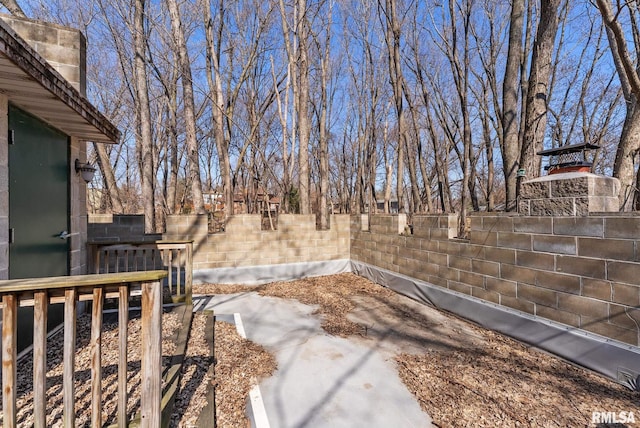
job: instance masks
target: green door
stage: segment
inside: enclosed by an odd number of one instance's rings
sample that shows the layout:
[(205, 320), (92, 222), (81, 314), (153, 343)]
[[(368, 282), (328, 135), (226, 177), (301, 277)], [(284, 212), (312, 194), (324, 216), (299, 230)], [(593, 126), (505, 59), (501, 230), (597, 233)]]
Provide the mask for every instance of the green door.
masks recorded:
[(59, 237), (61, 232), (68, 231), (69, 213), (69, 140), (67, 136), (15, 107), (9, 106), (9, 127), (12, 137), (9, 147), (9, 275), (9, 279), (69, 275), (69, 245), (67, 240)]
[[(69, 140), (67, 136), (15, 107), (10, 106), (9, 113), (10, 145), (9, 143), (9, 279), (69, 275), (69, 244), (67, 239), (60, 239), (60, 232), (68, 231), (69, 217)], [(17, 348), (18, 352), (33, 343), (33, 308), (19, 308), (18, 315), (18, 331)], [(64, 310), (62, 303), (49, 306), (48, 315), (48, 330), (62, 323)]]

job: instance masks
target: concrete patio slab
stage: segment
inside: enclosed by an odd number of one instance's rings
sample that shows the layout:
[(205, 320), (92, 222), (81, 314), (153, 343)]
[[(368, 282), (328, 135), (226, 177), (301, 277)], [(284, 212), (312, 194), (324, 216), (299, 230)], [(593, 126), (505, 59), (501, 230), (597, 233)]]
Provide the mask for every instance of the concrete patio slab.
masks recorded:
[(275, 355), (279, 367), (272, 377), (264, 380), (260, 385), (267, 416), (272, 427), (428, 427), (432, 426), (430, 417), (420, 409), (419, 404), (398, 377), (392, 353), (383, 336), (368, 340), (335, 337), (327, 334), (320, 326), (321, 318), (313, 314), (315, 307), (302, 304), (296, 301), (260, 296), (256, 292), (200, 297), (193, 298), (196, 310), (213, 309), (218, 320), (233, 321), (233, 313), (240, 313), (247, 338), (262, 345)]

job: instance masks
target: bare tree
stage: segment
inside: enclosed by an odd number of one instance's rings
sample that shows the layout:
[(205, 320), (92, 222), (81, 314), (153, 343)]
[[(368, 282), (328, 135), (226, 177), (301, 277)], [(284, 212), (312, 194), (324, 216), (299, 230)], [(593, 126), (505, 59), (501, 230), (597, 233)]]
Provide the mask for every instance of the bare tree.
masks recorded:
[(502, 113), (501, 117), (502, 131), (501, 151), (506, 194), (505, 207), (506, 211), (513, 211), (517, 209), (517, 171), (519, 163), (520, 146), (519, 131), (519, 116), (518, 112), (520, 87), (519, 80), (520, 65), (522, 61), (523, 47), (524, 0), (512, 0), (510, 19), (508, 48), (502, 90)]
[[(607, 28), (607, 34), (614, 62), (621, 84), (626, 106), (626, 116), (617, 148), (613, 171), (613, 175), (621, 181), (620, 205), (623, 210), (631, 210), (637, 197), (637, 190), (634, 185), (635, 158), (640, 147), (640, 109), (637, 105), (640, 94), (640, 77), (637, 70), (637, 66), (631, 58), (627, 44), (627, 35), (624, 31), (619, 18), (622, 8), (628, 8), (629, 13), (633, 15), (633, 8), (638, 6), (635, 2), (618, 4), (618, 11), (614, 14), (611, 4), (608, 0), (597, 0), (596, 4), (602, 15), (603, 21)], [(640, 51), (637, 22), (635, 19), (631, 19), (633, 38), (636, 52)]]
[(114, 172), (112, 168), (105, 144), (93, 143), (93, 148), (96, 154), (97, 164), (100, 169), (106, 191), (104, 196), (108, 199), (108, 209), (114, 213), (123, 213), (123, 208)]
[(540, 176), (541, 158), (535, 154), (543, 148), (543, 142), (546, 130), (550, 79), (552, 72), (552, 58), (554, 50), (554, 44), (558, 27), (558, 10), (562, 0), (541, 0), (540, 16), (533, 48), (526, 100), (524, 122), (524, 137), (520, 155), (519, 167), (525, 170), (528, 178), (534, 178)]
[(298, 75), (298, 79), (297, 94), (294, 86), (294, 96), (297, 102), (297, 111), (299, 139), (299, 153), (298, 158), (299, 176), (300, 214), (310, 214), (310, 202), (309, 179), (309, 144), (311, 127), (309, 115), (309, 95), (310, 90), (309, 73), (309, 42), (310, 24), (309, 20), (306, 0), (296, 0), (297, 4), (297, 10), (296, 29), (299, 34), (298, 43), (298, 54), (296, 58), (296, 68)]
[(151, 126), (151, 118), (147, 80), (146, 55), (146, 43), (144, 26), (145, 0), (135, 0), (134, 7), (133, 48), (135, 53), (134, 62), (135, 66), (134, 81), (137, 102), (136, 117), (140, 132), (137, 134), (141, 169), (142, 192), (145, 218), (145, 233), (155, 233), (155, 182), (153, 160), (153, 148)]
[(198, 143), (196, 133), (196, 119), (193, 90), (191, 66), (179, 9), (176, 0), (167, 0), (168, 7), (171, 20), (171, 25), (176, 47), (182, 85), (185, 122), (187, 154), (189, 173), (189, 178), (195, 212), (200, 214), (205, 212), (200, 171)]
[(328, 115), (328, 90), (331, 61), (332, 8), (332, 4), (328, 4), (327, 22), (325, 28), (325, 34), (324, 49), (320, 65), (321, 70), (320, 87), (321, 98), (320, 103), (320, 116), (318, 121), (319, 135), (319, 177), (320, 181), (319, 192), (319, 204), (318, 209), (320, 229), (324, 230), (329, 228), (329, 215), (328, 204), (329, 182), (329, 152), (328, 148), (329, 144)]
[(210, 1), (203, 1), (202, 7), (204, 12), (205, 32), (207, 48), (206, 62), (207, 68), (207, 77), (212, 105), (213, 130), (218, 156), (218, 163), (223, 186), (224, 213), (226, 218), (232, 216), (234, 207), (233, 196), (234, 191), (231, 178), (231, 165), (229, 157), (229, 141), (224, 129), (225, 113), (225, 108), (220, 67), (221, 44), (225, 11), (224, 1), (220, 1), (218, 12), (218, 44), (214, 42), (214, 32)]
[[(469, 44), (471, 35), (470, 27), (472, 8), (472, 4), (469, 0), (465, 0), (460, 4), (453, 0), (449, 0), (447, 11), (448, 26), (439, 35), (438, 46), (445, 56), (449, 64), (459, 104), (457, 108), (459, 109), (460, 120), (453, 121), (456, 128), (456, 133), (461, 136), (462, 150), (454, 143), (451, 147), (457, 152), (461, 167), (462, 173), (460, 196), (459, 220), (458, 237), (466, 237), (467, 233), (466, 226), (469, 198), (472, 180), (471, 174), (472, 160), (472, 142), (470, 108), (469, 103), (470, 69), (470, 48)], [(450, 140), (455, 140), (453, 131), (449, 133)], [(458, 12), (461, 20), (461, 27), (459, 29)]]
[(379, 8), (382, 20), (384, 19), (383, 27), (385, 28), (385, 40), (387, 48), (388, 59), (389, 77), (393, 92), (393, 98), (396, 114), (398, 130), (398, 135), (396, 160), (397, 164), (396, 175), (396, 195), (398, 202), (398, 212), (404, 212), (403, 178), (404, 178), (405, 153), (407, 145), (407, 137), (405, 120), (403, 93), (403, 86), (405, 85), (400, 54), (401, 29), (397, 14), (397, 0), (385, 0), (384, 8), (379, 1)]
[(18, 4), (15, 0), (0, 0), (0, 4), (6, 8), (11, 14), (16, 16), (26, 18), (26, 15), (23, 10)]

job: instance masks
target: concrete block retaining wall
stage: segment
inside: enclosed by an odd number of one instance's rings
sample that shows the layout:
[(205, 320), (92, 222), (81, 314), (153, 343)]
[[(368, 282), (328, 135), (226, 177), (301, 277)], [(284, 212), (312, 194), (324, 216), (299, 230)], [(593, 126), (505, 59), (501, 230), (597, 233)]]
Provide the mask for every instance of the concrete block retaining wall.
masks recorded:
[(207, 215), (173, 215), (167, 217), (166, 232), (162, 236), (152, 235), (144, 235), (144, 220), (142, 216), (114, 216), (94, 215), (90, 216), (89, 233), (90, 241), (104, 241), (109, 242), (151, 240), (163, 238), (169, 240), (182, 240), (189, 239), (194, 241), (194, 270), (236, 267), (257, 266), (349, 259), (350, 237), (350, 221), (348, 215), (332, 215), (330, 223), (332, 228), (322, 231), (316, 230), (315, 215), (296, 215), (280, 214), (278, 218), (278, 231), (261, 230), (261, 219), (259, 215), (243, 214), (232, 217), (226, 225), (224, 233), (208, 234)]
[(454, 239), (457, 221), (456, 215), (414, 215), (412, 235), (407, 233), (406, 216), (376, 214), (369, 220), (367, 216), (334, 215), (331, 219), (331, 230), (316, 231), (314, 216), (280, 215), (278, 231), (262, 231), (259, 215), (236, 215), (229, 221), (224, 233), (208, 234), (206, 216), (189, 215), (168, 217), (166, 234), (145, 236), (142, 216), (90, 216), (88, 231), (90, 241), (134, 241), (164, 239), (194, 239), (194, 270), (276, 265), (350, 259), (421, 280), (439, 287), (597, 334), (636, 346), (640, 344), (640, 217), (613, 215), (578, 217), (536, 217), (502, 214), (474, 214), (471, 218), (471, 240)]
[(413, 216), (413, 235), (401, 235), (396, 231), (404, 230), (405, 216), (373, 215), (369, 227), (362, 226), (367, 217), (352, 216), (351, 259), (372, 265), (480, 299), (591, 332), (635, 346), (640, 346), (640, 217), (605, 216), (575, 217), (528, 217), (504, 214), (478, 214), (471, 217), (471, 241), (452, 239), (456, 225), (456, 215), (429, 215)]

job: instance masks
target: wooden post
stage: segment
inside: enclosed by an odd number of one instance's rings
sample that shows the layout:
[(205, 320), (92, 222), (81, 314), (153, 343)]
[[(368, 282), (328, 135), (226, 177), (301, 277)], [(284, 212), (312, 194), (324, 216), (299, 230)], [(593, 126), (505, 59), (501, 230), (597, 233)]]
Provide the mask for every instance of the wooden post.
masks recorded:
[(34, 402), (34, 426), (37, 428), (46, 428), (46, 359), (47, 355), (46, 350), (47, 329), (48, 297), (46, 291), (39, 291), (34, 293), (33, 345), (33, 380)]
[(146, 428), (158, 428), (161, 424), (161, 373), (162, 350), (161, 346), (162, 340), (162, 286), (160, 281), (141, 283), (142, 293), (142, 328), (141, 395), (141, 427)]
[(94, 428), (100, 428), (102, 424), (101, 382), (102, 378), (101, 351), (101, 340), (103, 308), (103, 287), (95, 287), (93, 290), (92, 319), (91, 324), (91, 340), (90, 344), (91, 358), (91, 392), (92, 396), (91, 407), (92, 420), (91, 425)]
[(186, 250), (185, 273), (185, 293), (186, 295), (185, 300), (187, 305), (192, 304), (192, 292), (193, 270), (193, 242), (188, 242), (186, 245)]
[(99, 275), (100, 271), (100, 247), (97, 245), (92, 245), (91, 248), (92, 248), (93, 264), (94, 273)]
[(170, 248), (166, 251), (168, 251), (168, 284), (170, 292), (173, 296), (173, 275), (172, 271), (173, 261), (173, 249)]
[(128, 323), (129, 301), (129, 290), (128, 285), (123, 285), (119, 287), (119, 314), (118, 318), (119, 332), (119, 354), (118, 377), (118, 427), (127, 427), (127, 360)]
[(3, 296), (2, 353), (2, 391), (3, 413), (3, 423), (5, 428), (15, 428), (17, 412), (16, 406), (17, 350), (17, 298), (15, 294), (7, 294)]
[(77, 303), (77, 292), (75, 288), (65, 289), (64, 324), (64, 330), (63, 393), (63, 419), (65, 428), (75, 428), (75, 358), (76, 346), (75, 348), (77, 317), (76, 313)]

